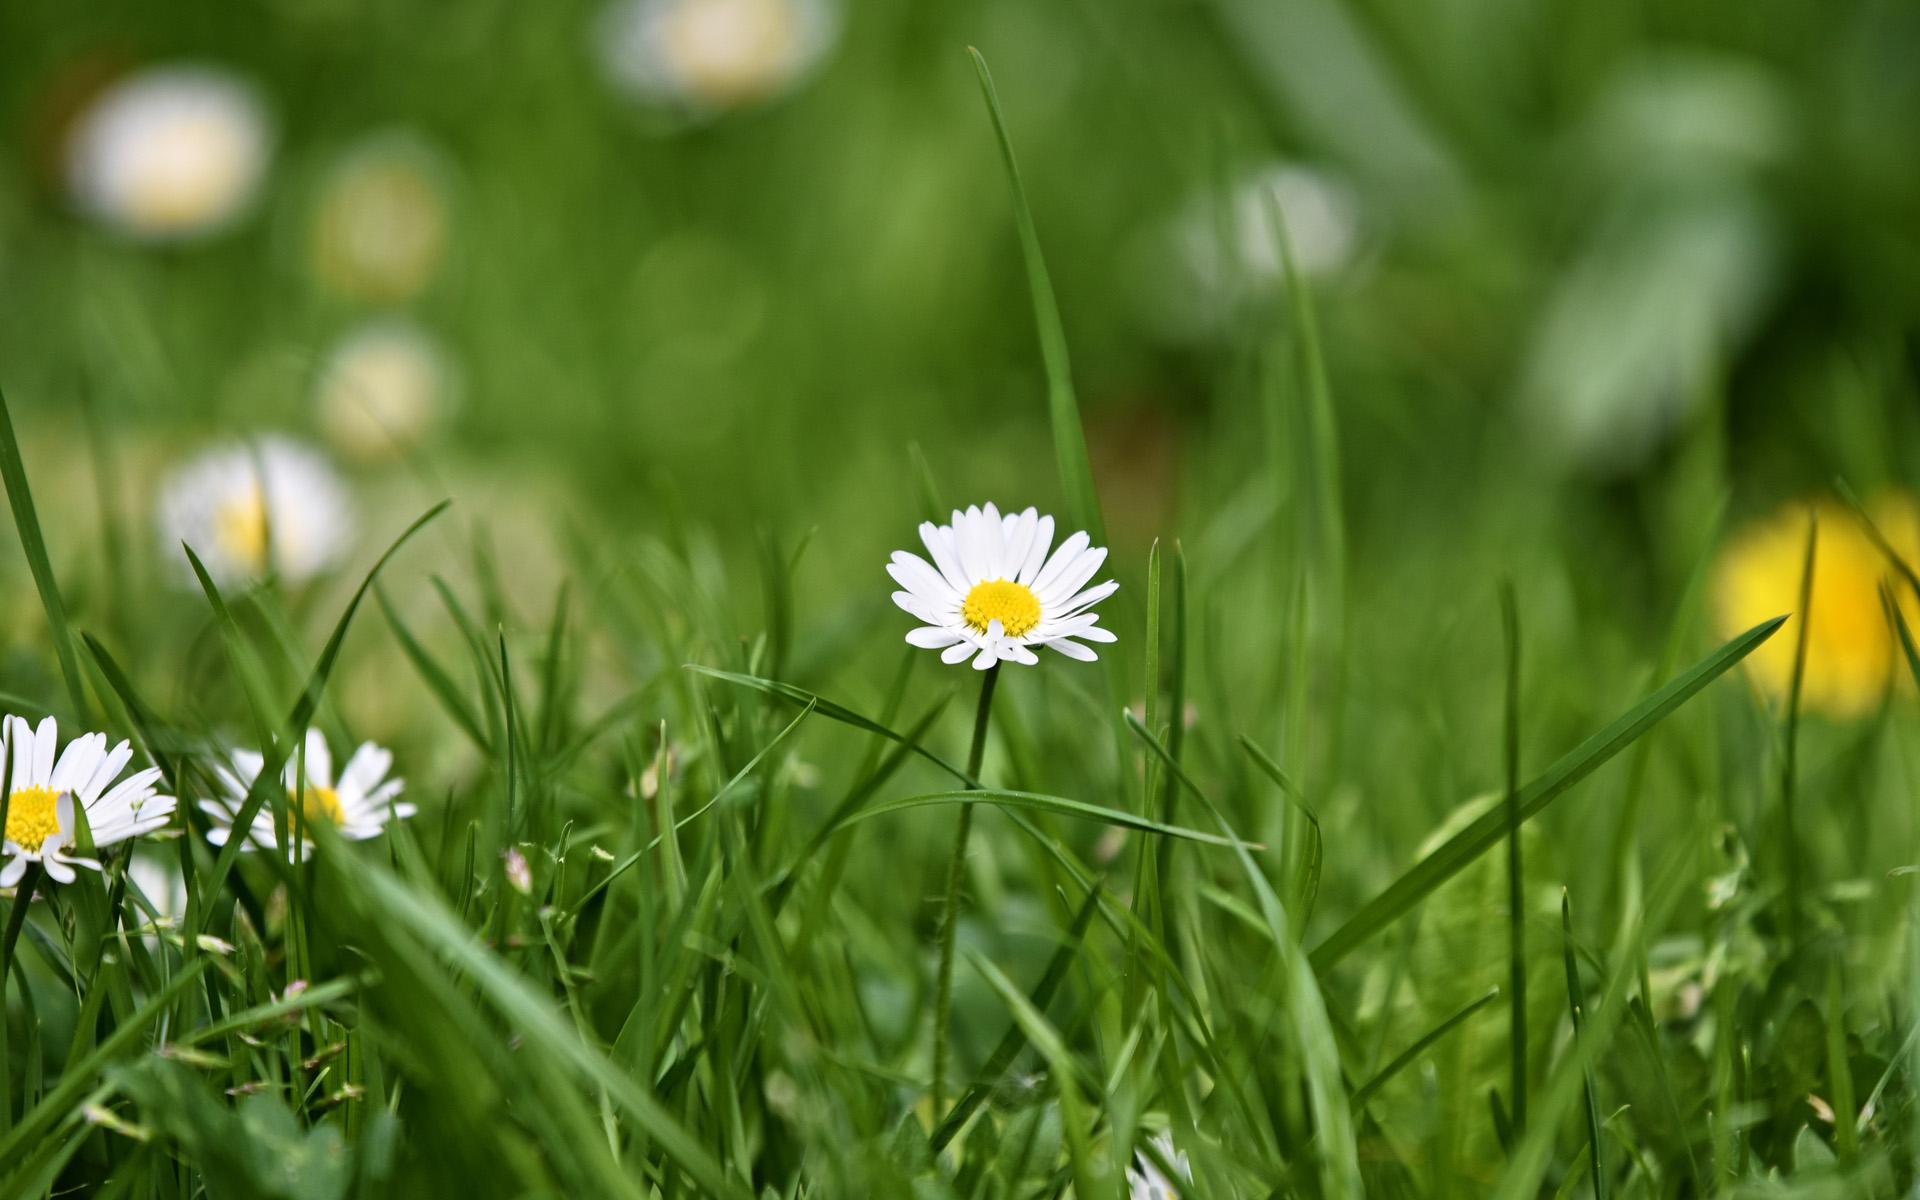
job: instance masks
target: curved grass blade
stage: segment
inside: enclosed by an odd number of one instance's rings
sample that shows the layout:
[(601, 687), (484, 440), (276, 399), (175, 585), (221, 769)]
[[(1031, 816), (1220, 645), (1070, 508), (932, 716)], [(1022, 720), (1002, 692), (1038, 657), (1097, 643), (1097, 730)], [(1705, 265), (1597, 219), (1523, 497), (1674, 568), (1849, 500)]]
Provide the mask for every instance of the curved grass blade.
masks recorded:
[(978, 781), (966, 772), (913, 741), (879, 723), (797, 686), (752, 675), (730, 672), (695, 664), (688, 664), (686, 669), (700, 674), (772, 695), (803, 706), (813, 705), (822, 716), (883, 737), (906, 746), (918, 755), (963, 783), (978, 787)]
[(0, 390), (0, 470), (25, 557), (45, 612), (60, 670), (76, 714), (83, 715), (89, 711), (72, 632), (64, 604), (48, 556), (4, 392)]
[[(1761, 623), (1729, 641), (1580, 744), (1528, 784), (1519, 795), (1521, 822), (1533, 817), (1758, 647), (1788, 619), (1783, 615)], [(1317, 969), (1328, 967), (1395, 920), (1500, 841), (1510, 822), (1509, 814), (1495, 807), (1418, 863), (1314, 948), (1310, 955)]]
[(382, 588), (375, 588), (376, 601), (407, 658), (456, 724), (484, 754), (491, 755), (492, 747), (477, 718), (449, 674), (416, 639), (400, 617)]
[(1283, 796), (1306, 820), (1311, 836), (1302, 865), (1302, 877), (1298, 886), (1303, 910), (1297, 920), (1303, 928), (1316, 904), (1322, 869), (1324, 844), (1322, 831), (1316, 815), (1305, 802), (1305, 798), (1296, 784), (1260, 746), (1244, 735), (1237, 735), (1237, 741), (1259, 767), (1281, 790)]
[[(317, 706), (357, 609), (390, 559), (422, 528), (446, 510), (451, 502), (443, 499), (418, 518), (391, 543), (362, 580), (333, 629), (308, 680), (287, 719), (281, 738), (259, 748), (265, 759), (231, 825), (238, 830), (246, 830), (269, 799), (284, 805), (280, 784), (282, 770), (294, 749), (297, 733), (306, 727)], [(210, 895), (218, 892), (248, 838), (230, 837), (220, 851), (201, 887)], [(197, 936), (201, 930), (196, 922), (204, 913), (192, 913), (186, 939), (190, 950), (198, 946)]]
[[(1584, 1065), (1584, 1098), (1590, 1162), (1592, 1167), (1592, 1184), (1595, 1200), (1608, 1200), (1608, 1183), (1601, 1143), (1601, 1124), (1596, 1084), (1590, 1059)], [(1576, 1046), (1579, 1046), (1586, 1013), (1586, 1004), (1579, 978), (1571, 927), (1570, 896), (1563, 887), (1562, 900), (1562, 943), (1570, 1016)]]
[(883, 801), (851, 814), (841, 822), (841, 827), (890, 813), (941, 804), (989, 803), (1001, 807), (1035, 809), (1075, 818), (1097, 821), (1134, 830), (1230, 848), (1237, 843), (1233, 838), (1167, 824), (1126, 812), (1054, 795), (994, 789), (967, 789), (920, 794)]
[(1248, 844), (1235, 836), (1220, 810), (1130, 712), (1124, 714), (1125, 725), (1157, 755), (1170, 773), (1200, 801), (1224, 831), (1255, 894), (1266, 933), (1275, 950), (1282, 991), (1282, 1006), (1291, 1022), (1301, 1081), (1317, 1129), (1316, 1144), (1321, 1194), (1330, 1198), (1364, 1196), (1350, 1103), (1347, 1099), (1339, 1048), (1314, 965), (1303, 952), (1283, 904), (1251, 856)]
[(1107, 544), (1084, 433), (1075, 396), (1066, 337), (1006, 124), (988, 66), (977, 49), (969, 47), (1005, 166), (1032, 299), (1039, 343), (1048, 384), (1048, 405), (1053, 444), (1069, 518), (1090, 535), (1098, 546)]
[(1490, 1004), (1500, 996), (1500, 989), (1496, 986), (1444, 1020), (1416, 1041), (1352, 1092), (1351, 1103), (1354, 1113), (1359, 1113), (1370, 1098), (1403, 1069), (1415, 1061), (1429, 1048), (1470, 1017)]

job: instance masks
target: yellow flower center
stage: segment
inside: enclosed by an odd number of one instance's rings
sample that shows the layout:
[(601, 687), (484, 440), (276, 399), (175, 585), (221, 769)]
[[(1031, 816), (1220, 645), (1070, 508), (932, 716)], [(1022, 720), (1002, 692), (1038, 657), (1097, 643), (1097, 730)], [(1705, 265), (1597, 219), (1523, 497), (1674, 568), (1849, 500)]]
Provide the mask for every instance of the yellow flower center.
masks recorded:
[(962, 605), (962, 619), (977, 632), (985, 633), (992, 621), (998, 619), (1007, 635), (1016, 637), (1023, 636), (1037, 626), (1041, 617), (1040, 603), (1033, 591), (1023, 584), (1005, 578), (978, 583), (969, 591)]
[(45, 787), (33, 786), (13, 791), (9, 800), (4, 835), (5, 839), (24, 849), (37, 851), (48, 837), (61, 832), (57, 811), (57, 803), (61, 793)]
[[(306, 824), (310, 825), (323, 821), (338, 825), (344, 820), (344, 812), (335, 789), (309, 784), (304, 788), (304, 797), (301, 803), (301, 814)], [(295, 799), (291, 790), (288, 798)]]
[(214, 535), (216, 543), (227, 556), (255, 571), (266, 569), (269, 538), (269, 518), (263, 490), (256, 484), (243, 496), (221, 506), (214, 516)]

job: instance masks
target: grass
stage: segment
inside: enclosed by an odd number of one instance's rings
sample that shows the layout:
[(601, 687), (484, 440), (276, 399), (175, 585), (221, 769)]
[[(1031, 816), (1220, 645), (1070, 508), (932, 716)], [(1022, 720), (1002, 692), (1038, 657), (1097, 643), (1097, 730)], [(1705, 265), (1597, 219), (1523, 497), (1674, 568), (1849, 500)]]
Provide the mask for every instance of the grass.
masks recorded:
[[(1794, 609), (1723, 640), (1705, 613), (1711, 532), (1638, 617), (1591, 602), (1597, 544), (1570, 537), (1504, 554), (1497, 531), (1457, 547), (1420, 527), (1390, 566), (1367, 554), (1373, 506), (1402, 485), (1368, 469), (1380, 414), (1339, 394), (1350, 372), (1275, 210), (1286, 300), (1255, 335), (1190, 506), (1112, 561), (1127, 585), (1105, 611), (1122, 640), (1087, 667), (1058, 657), (978, 674), (902, 648), (878, 563), (919, 521), (995, 478), (975, 449), (891, 445), (895, 480), (868, 488), (891, 544), (801, 511), (742, 524), (663, 503), (640, 518), (567, 500), (539, 518), (564, 548), (551, 572), (458, 497), (405, 513), (376, 508), (386, 545), (357, 577), (303, 589), (275, 579), (224, 589), (189, 550), (198, 595), (176, 596), (113, 551), (125, 538), (33, 498), (58, 484), (0, 402), (0, 466), (38, 614), (0, 666), (7, 702), (131, 739), (183, 802), (168, 834), (138, 851), (179, 870), (184, 904), (142, 891), (124, 844), (64, 887), (31, 872), (7, 903), (0, 957), (0, 1195), (343, 1200), (346, 1196), (1115, 1199), (1143, 1160), (1176, 1177), (1181, 1198), (1908, 1196), (1920, 1182), (1920, 927), (1913, 897), (1913, 703), (1902, 687), (1857, 722), (1801, 712), (1816, 543), (1810, 526)], [(995, 191), (1033, 311), (1027, 430), (1046, 430), (1063, 530), (1120, 528), (1128, 478), (1097, 466), (1037, 218), (1015, 157), (1022, 124), (972, 53), (1005, 187)], [(393, 742), (419, 816), (352, 843), (274, 783), (311, 726), (342, 747), (372, 729)], [(206, 841), (213, 757), (235, 740), (267, 755), (237, 824), (263, 811), (312, 854), (247, 853)], [(1773, 637), (1795, 638), (1793, 686), (1777, 710), (1741, 678), (1741, 661)], [(1920, 580), (1899, 562), (1883, 608), (1915, 682), (1920, 662), (1900, 595)], [(1516, 508), (1541, 487), (1516, 457), (1493, 463), (1495, 508)], [(1673, 527), (1719, 529), (1721, 501), (1672, 516)]]

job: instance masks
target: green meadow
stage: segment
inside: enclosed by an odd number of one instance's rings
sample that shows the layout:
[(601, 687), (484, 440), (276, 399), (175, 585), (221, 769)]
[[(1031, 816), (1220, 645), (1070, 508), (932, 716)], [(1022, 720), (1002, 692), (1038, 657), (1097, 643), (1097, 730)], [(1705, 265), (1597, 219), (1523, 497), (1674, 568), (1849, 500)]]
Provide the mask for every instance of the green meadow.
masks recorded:
[(1914, 1196), (1920, 1169), (1920, 16), (1899, 3), (1552, 6), (1532, 0), (987, 0), (967, 5), (845, 0), (23, 3), (0, 23), (0, 671), (0, 1197), (1104, 1200)]

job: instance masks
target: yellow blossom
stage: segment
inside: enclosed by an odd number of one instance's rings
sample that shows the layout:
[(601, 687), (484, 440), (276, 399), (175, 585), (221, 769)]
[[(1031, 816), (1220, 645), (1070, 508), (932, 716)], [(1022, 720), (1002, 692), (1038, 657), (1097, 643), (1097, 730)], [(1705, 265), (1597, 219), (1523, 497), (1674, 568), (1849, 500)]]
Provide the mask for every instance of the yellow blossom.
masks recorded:
[[(1796, 625), (1810, 518), (1818, 524), (1801, 704), (1808, 710), (1853, 717), (1877, 707), (1891, 680), (1906, 674), (1902, 653), (1885, 614), (1881, 591), (1883, 582), (1898, 596), (1909, 624), (1920, 629), (1920, 606), (1859, 514), (1834, 499), (1822, 497), (1791, 504), (1742, 531), (1722, 549), (1713, 580), (1713, 615), (1723, 635), (1730, 636), (1777, 614), (1795, 613), (1781, 630), (1744, 660), (1748, 676), (1762, 693), (1774, 700), (1784, 699), (1790, 687), (1800, 632)], [(1909, 564), (1920, 563), (1920, 509), (1903, 493), (1877, 496), (1866, 509), (1888, 544)]]

